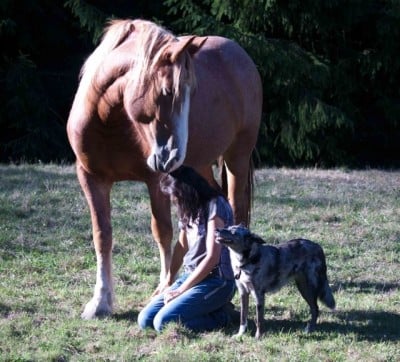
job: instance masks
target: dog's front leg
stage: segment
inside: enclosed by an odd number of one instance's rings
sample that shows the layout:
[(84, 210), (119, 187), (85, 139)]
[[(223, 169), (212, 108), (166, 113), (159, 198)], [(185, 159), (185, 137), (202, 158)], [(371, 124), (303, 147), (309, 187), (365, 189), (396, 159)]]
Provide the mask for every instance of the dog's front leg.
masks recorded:
[(262, 293), (254, 293), (255, 298), (256, 302), (256, 333), (255, 338), (259, 340), (263, 332), (264, 322), (264, 315), (265, 295)]
[(244, 290), (239, 290), (240, 296), (241, 307), (240, 316), (240, 327), (238, 333), (234, 337), (238, 337), (244, 334), (247, 328), (248, 311), (249, 305), (249, 292), (248, 292)]

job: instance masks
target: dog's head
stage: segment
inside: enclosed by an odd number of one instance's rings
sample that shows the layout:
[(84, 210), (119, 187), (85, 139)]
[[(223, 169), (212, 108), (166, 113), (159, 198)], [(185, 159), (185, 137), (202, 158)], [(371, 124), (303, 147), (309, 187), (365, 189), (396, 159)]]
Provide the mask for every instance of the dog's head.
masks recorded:
[(251, 233), (248, 228), (242, 224), (238, 224), (240, 225), (235, 225), (224, 228), (217, 228), (216, 233), (216, 241), (221, 244), (225, 245), (234, 251), (241, 254), (246, 251), (251, 250), (254, 244), (261, 244), (265, 243), (263, 239), (256, 235)]

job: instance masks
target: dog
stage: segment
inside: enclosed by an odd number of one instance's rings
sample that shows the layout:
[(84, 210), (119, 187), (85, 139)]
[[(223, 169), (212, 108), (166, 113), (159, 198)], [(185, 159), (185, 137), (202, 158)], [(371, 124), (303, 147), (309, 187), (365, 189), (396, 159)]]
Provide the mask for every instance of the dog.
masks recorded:
[(260, 338), (263, 332), (264, 311), (265, 303), (265, 293), (276, 292), (290, 280), (294, 279), (298, 289), (310, 307), (311, 318), (306, 327), (305, 331), (309, 333), (315, 330), (319, 311), (317, 299), (321, 300), (328, 308), (335, 309), (335, 300), (328, 282), (325, 256), (322, 247), (317, 243), (304, 239), (295, 239), (275, 246), (271, 245), (266, 245), (264, 240), (251, 232), (243, 224), (216, 229), (216, 241), (228, 247), (241, 303), (240, 320), (240, 327), (236, 337), (244, 334), (247, 328), (247, 323), (250, 292), (256, 301), (256, 338)]

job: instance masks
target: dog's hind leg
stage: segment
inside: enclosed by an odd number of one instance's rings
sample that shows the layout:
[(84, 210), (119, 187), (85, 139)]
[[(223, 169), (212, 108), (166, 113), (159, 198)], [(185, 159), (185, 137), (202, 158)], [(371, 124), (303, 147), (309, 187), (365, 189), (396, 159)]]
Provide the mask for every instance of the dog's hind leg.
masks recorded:
[(319, 308), (317, 302), (317, 292), (316, 287), (313, 286), (310, 280), (308, 280), (307, 276), (303, 274), (299, 274), (301, 275), (296, 276), (295, 280), (297, 287), (301, 294), (308, 304), (310, 309), (311, 318), (306, 327), (305, 332), (309, 333), (315, 330), (316, 326), (317, 319), (319, 314)]
[(263, 334), (264, 320), (264, 314), (265, 298), (265, 294), (262, 292), (257, 292), (255, 293), (256, 305), (256, 333), (255, 337), (256, 339), (260, 339), (261, 335)]
[(239, 337), (245, 333), (247, 329), (248, 312), (249, 306), (249, 292), (240, 290), (240, 300), (241, 304), (240, 319), (240, 325), (239, 330), (235, 337)]

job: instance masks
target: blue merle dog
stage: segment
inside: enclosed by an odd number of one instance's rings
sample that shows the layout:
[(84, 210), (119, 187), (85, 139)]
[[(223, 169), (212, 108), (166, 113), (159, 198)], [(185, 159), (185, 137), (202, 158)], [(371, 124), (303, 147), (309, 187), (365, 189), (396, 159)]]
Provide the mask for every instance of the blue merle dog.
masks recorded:
[(216, 232), (216, 240), (229, 248), (232, 266), (236, 279), (236, 283), (240, 296), (241, 307), (239, 331), (236, 336), (242, 335), (247, 330), (247, 322), (250, 292), (256, 301), (256, 338), (260, 338), (263, 331), (265, 293), (270, 293), (278, 290), (290, 280), (294, 280), (299, 291), (310, 307), (311, 318), (306, 327), (306, 332), (310, 332), (315, 329), (319, 311), (317, 299), (321, 300), (328, 308), (335, 309), (335, 301), (327, 277), (327, 270), (324, 252), (319, 244), (305, 239), (296, 239), (274, 246), (265, 244), (264, 240), (252, 233), (244, 225), (237, 225), (226, 228), (219, 228)]

